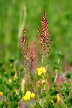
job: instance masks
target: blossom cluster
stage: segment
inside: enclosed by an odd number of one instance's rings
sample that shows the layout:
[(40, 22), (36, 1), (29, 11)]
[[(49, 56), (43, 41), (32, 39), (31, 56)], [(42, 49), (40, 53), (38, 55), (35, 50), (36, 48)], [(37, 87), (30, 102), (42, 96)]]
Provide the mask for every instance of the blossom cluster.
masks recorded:
[(32, 93), (29, 91), (28, 90), (23, 98), (25, 101), (28, 100), (32, 99), (30, 98), (35, 98), (35, 95), (32, 91)]

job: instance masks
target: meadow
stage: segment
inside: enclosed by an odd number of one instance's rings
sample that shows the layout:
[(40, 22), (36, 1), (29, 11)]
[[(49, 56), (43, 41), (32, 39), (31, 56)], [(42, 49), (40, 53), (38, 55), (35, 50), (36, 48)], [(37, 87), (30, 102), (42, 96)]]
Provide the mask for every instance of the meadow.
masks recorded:
[(72, 41), (71, 43), (72, 37), (72, 6), (72, 1), (70, 0), (35, 0), (36, 1), (28, 0), (11, 0), (3, 1), (5, 0), (0, 0), (0, 108), (72, 108)]

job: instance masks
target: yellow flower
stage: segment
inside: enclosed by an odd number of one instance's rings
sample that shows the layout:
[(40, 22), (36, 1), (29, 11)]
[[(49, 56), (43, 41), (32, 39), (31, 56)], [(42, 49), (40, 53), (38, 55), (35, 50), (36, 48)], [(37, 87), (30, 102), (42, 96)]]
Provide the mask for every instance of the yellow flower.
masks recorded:
[(45, 68), (43, 67), (39, 67), (41, 68), (37, 68), (38, 73), (39, 77), (41, 74), (46, 72)]
[(50, 102), (54, 104), (54, 100), (50, 100), (52, 101)]
[(30, 90), (29, 92), (28, 90), (23, 98), (25, 100), (30, 100), (31, 94)]
[(57, 93), (57, 103), (60, 102), (60, 97)]
[(31, 97), (34, 98), (35, 98), (35, 95), (32, 91)]
[(3, 96), (3, 92), (0, 91), (0, 96)]
[(27, 90), (26, 95), (31, 95), (31, 93), (32, 92), (28, 91)]
[(26, 94), (23, 98), (25, 101), (29, 99), (27, 97)]
[(32, 91), (32, 93), (29, 91), (27, 91), (23, 98), (25, 101), (30, 100), (30, 98), (34, 98), (35, 96), (35, 95)]

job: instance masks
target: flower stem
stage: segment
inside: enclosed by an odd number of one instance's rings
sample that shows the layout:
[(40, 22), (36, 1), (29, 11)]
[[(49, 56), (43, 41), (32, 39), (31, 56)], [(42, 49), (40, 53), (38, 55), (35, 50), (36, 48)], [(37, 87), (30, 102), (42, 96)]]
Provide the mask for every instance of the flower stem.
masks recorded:
[(55, 78), (54, 82), (56, 82), (58, 73), (56, 72)]

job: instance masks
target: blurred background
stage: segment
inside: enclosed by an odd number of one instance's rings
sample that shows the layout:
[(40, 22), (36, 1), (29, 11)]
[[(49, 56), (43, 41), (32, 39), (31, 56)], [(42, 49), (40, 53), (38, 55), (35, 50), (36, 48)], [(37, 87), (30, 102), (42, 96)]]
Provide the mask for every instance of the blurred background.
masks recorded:
[(40, 20), (43, 15), (44, 10), (46, 10), (48, 22), (49, 22), (49, 30), (51, 34), (51, 38), (53, 42), (52, 43), (51, 50), (51, 54), (53, 57), (56, 51), (60, 51), (68, 61), (69, 60), (72, 58), (72, 0), (5, 0), (0, 0), (0, 61), (3, 60), (7, 60), (11, 54), (12, 55), (13, 55), (20, 60), (23, 58), (21, 52), (21, 43), (22, 31), (25, 25), (26, 29), (27, 39), (29, 43), (31, 40), (36, 41), (38, 40), (37, 29), (38, 25), (42, 24), (41, 23)]

